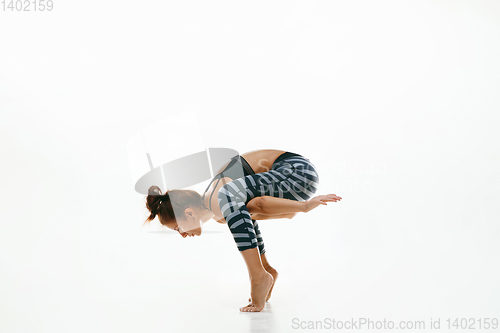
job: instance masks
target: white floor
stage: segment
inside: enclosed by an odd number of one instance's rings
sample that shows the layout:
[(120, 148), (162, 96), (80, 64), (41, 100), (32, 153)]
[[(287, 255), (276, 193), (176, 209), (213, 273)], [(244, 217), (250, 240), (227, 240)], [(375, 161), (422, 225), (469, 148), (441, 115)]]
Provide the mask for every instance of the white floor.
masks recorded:
[[(261, 228), (266, 244), (268, 260), (280, 273), (270, 300), (261, 313), (240, 313), (239, 308), (247, 303), (250, 289), (245, 265), (226, 226), (214, 222), (206, 225), (202, 237), (185, 239), (161, 229), (157, 223), (141, 229), (129, 222), (122, 228), (118, 228), (121, 218), (103, 225), (104, 219), (94, 223), (76, 218), (73, 222), (46, 230), (38, 235), (38, 242), (30, 247), (28, 243), (24, 253), (10, 254), (11, 258), (30, 258), (27, 262), (10, 263), (12, 270), (2, 275), (2, 293), (11, 303), (3, 303), (3, 325), (10, 332), (31, 331), (35, 332), (61, 331), (86, 332), (94, 330), (128, 332), (288, 332), (303, 329), (322, 322), (326, 330), (333, 319), (344, 322), (364, 319), (374, 321), (424, 321), (428, 330), (431, 320), (439, 318), (443, 326), (447, 318), (498, 317), (499, 271), (497, 263), (499, 246), (493, 234), (483, 234), (485, 225), (476, 220), (476, 231), (458, 223), (456, 228), (442, 229), (449, 222), (430, 219), (422, 222), (420, 231), (407, 220), (397, 221), (390, 212), (385, 219), (364, 219), (343, 214), (355, 205), (346, 195), (343, 201), (298, 216), (293, 220), (261, 221)], [(13, 231), (12, 237), (22, 237)], [(425, 230), (433, 230), (424, 237)]]

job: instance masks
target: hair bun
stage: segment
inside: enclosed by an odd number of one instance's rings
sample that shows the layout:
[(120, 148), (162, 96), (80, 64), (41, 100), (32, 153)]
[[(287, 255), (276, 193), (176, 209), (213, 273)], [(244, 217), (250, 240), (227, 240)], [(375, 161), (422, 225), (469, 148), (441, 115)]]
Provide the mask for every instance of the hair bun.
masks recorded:
[(158, 186), (153, 185), (153, 186), (150, 187), (148, 191), (148, 195), (162, 195), (161, 190)]

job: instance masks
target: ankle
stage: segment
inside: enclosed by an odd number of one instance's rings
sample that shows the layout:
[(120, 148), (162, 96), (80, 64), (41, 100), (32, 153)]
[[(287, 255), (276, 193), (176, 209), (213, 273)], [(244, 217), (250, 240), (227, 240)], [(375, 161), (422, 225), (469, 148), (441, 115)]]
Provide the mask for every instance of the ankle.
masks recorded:
[(253, 274), (254, 275), (250, 276), (250, 280), (253, 282), (261, 282), (265, 278), (267, 274), (270, 274), (265, 270), (263, 269), (261, 272)]
[(265, 270), (269, 272), (270, 270), (274, 270), (274, 268), (269, 265), (264, 265), (266, 266), (263, 266)]

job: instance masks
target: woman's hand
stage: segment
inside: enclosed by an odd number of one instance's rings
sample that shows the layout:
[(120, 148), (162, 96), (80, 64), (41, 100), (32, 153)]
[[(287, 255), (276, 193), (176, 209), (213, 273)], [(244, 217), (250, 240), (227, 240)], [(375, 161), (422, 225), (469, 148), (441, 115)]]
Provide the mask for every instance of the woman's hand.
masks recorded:
[(305, 207), (304, 212), (308, 212), (320, 205), (327, 205), (326, 201), (327, 202), (335, 202), (341, 200), (342, 198), (333, 194), (330, 194), (326, 195), (321, 195), (314, 197), (309, 200), (305, 202)]

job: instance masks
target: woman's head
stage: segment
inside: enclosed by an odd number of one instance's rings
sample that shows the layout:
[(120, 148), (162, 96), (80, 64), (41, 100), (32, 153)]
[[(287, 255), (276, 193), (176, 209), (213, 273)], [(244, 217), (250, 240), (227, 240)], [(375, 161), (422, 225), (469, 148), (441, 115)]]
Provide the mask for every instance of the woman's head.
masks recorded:
[(170, 229), (178, 231), (184, 237), (188, 236), (201, 235), (202, 213), (206, 209), (203, 204), (202, 197), (196, 191), (190, 190), (170, 190), (163, 194), (158, 186), (151, 186), (148, 191), (148, 195), (146, 199), (146, 206), (150, 212), (150, 216), (146, 219), (145, 223), (152, 221), (158, 215), (160, 223)]

